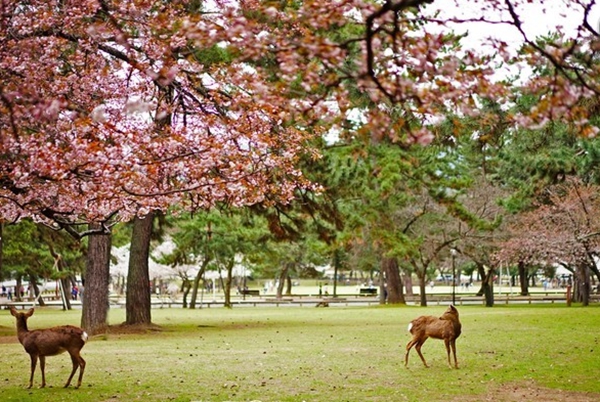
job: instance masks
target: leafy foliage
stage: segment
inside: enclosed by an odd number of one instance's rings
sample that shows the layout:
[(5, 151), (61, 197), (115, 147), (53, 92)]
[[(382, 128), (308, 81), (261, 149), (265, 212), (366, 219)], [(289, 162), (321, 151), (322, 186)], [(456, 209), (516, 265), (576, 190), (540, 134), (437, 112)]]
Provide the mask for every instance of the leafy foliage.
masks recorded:
[[(23, 220), (19, 224), (11, 225), (5, 225), (3, 229), (2, 266), (3, 276), (12, 278), (33, 276), (48, 279), (65, 278), (82, 272), (84, 265), (85, 251), (84, 244), (74, 240), (65, 233), (50, 230), (43, 226), (35, 224), (29, 220)], [(62, 261), (61, 267), (66, 267), (67, 271), (59, 272), (56, 268), (56, 260), (59, 256)]]

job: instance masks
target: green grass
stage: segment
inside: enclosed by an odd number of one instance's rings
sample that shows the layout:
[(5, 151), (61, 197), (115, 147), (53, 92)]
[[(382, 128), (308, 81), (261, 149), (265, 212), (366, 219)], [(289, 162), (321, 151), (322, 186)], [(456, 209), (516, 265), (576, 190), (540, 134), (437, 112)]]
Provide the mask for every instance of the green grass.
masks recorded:
[[(596, 379), (600, 368), (600, 347), (599, 343), (600, 308), (539, 305), (491, 307), (467, 306), (459, 308), (464, 334), (457, 340), (459, 371), (447, 368), (444, 345), (441, 341), (428, 340), (422, 350), (431, 368), (425, 369), (413, 349), (408, 369), (403, 366), (404, 348), (410, 337), (406, 330), (407, 322), (421, 314), (441, 315), (446, 307), (332, 307), (323, 309), (290, 307), (185, 310), (181, 309), (153, 310), (153, 321), (162, 327), (162, 331), (139, 334), (111, 334), (94, 337), (81, 352), (88, 365), (80, 390), (62, 388), (70, 369), (70, 360), (67, 355), (48, 358), (46, 366), (48, 388), (27, 390), (30, 359), (16, 340), (13, 317), (5, 310), (0, 311), (0, 394), (3, 401), (293, 401), (458, 401), (466, 395), (475, 400), (492, 388), (525, 383), (567, 392), (574, 390), (600, 394), (600, 382)], [(80, 322), (80, 311), (37, 310), (29, 322), (30, 329)], [(124, 310), (110, 310), (111, 325), (124, 322)], [(38, 387), (42, 378), (37, 370), (34, 385)]]

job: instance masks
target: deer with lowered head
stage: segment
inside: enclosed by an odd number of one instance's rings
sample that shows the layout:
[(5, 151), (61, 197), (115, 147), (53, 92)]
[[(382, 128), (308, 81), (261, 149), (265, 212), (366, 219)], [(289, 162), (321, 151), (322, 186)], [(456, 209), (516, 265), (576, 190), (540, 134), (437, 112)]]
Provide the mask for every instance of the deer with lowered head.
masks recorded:
[(449, 368), (452, 368), (450, 353), (451, 348), (454, 359), (454, 367), (458, 369), (458, 365), (456, 355), (456, 339), (461, 335), (461, 325), (458, 310), (451, 304), (441, 317), (427, 316), (421, 316), (411, 321), (408, 326), (408, 330), (412, 334), (412, 338), (406, 346), (405, 365), (408, 366), (408, 359), (410, 350), (414, 346), (425, 367), (429, 367), (426, 362), (421, 352), (421, 348), (424, 343), (429, 337), (443, 340), (446, 348)]
[(13, 306), (10, 309), (12, 315), (16, 318), (17, 334), (19, 340), (26, 352), (30, 355), (31, 361), (31, 371), (29, 385), (30, 389), (33, 384), (34, 372), (39, 358), (42, 377), (41, 388), (45, 387), (46, 383), (45, 378), (45, 360), (46, 356), (53, 356), (65, 352), (69, 352), (72, 362), (72, 371), (64, 387), (68, 387), (78, 367), (80, 369), (78, 381), (76, 388), (80, 387), (86, 363), (79, 353), (88, 339), (87, 333), (79, 327), (68, 325), (44, 329), (40, 329), (29, 331), (27, 325), (27, 319), (32, 316), (34, 312), (33, 307), (24, 313), (18, 312)]

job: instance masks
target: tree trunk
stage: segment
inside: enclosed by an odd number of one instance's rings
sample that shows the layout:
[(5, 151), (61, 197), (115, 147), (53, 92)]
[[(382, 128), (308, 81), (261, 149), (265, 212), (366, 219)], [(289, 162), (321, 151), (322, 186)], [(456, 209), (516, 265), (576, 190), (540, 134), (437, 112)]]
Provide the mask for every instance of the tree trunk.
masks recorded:
[(403, 291), (403, 286), (399, 270), (398, 262), (396, 258), (384, 258), (382, 261), (382, 269), (385, 273), (386, 285), (384, 289), (387, 294), (387, 304), (406, 304)]
[(485, 293), (487, 284), (486, 283), (487, 274), (483, 265), (477, 264), (477, 269), (479, 277), (482, 278), (480, 290), (475, 294), (478, 296), (483, 296)]
[(194, 279), (192, 287), (192, 293), (189, 307), (190, 309), (194, 309), (196, 308), (196, 304), (199, 286), (200, 280), (201, 280), (206, 268), (208, 265), (211, 259), (205, 258), (199, 271)]
[(40, 307), (44, 307), (46, 305), (43, 299), (40, 295), (40, 291), (37, 282), (37, 276), (33, 274), (29, 274), (29, 296), (31, 297), (39, 303)]
[[(284, 293), (288, 296), (291, 296), (292, 294), (292, 283), (291, 276), (288, 274), (286, 277), (286, 293)], [(335, 288), (335, 281), (334, 283), (334, 290)], [(335, 295), (335, 289), (334, 291), (334, 297)]]
[(532, 274), (528, 276), (528, 280), (531, 279), (531, 287), (535, 287), (537, 286), (536, 281), (536, 275), (532, 273)]
[(412, 279), (412, 275), (410, 274), (403, 274), (403, 281), (406, 292), (406, 296), (410, 297), (414, 296)]
[(71, 310), (72, 308), (70, 300), (71, 300), (70, 295), (71, 297), (71, 283), (69, 279), (67, 278), (61, 278), (60, 280), (59, 278), (60, 284), (61, 300), (63, 304), (63, 310)]
[(337, 287), (338, 273), (340, 265), (340, 251), (337, 247), (334, 251), (333, 258), (334, 272), (333, 293), (333, 298), (337, 297)]
[(427, 306), (426, 285), (427, 273), (427, 268), (422, 266), (422, 270), (420, 270), (417, 262), (413, 260), (412, 265), (415, 273), (419, 282), (419, 286), (420, 306), (425, 307)]
[(226, 271), (227, 269), (227, 277), (224, 286), (224, 307), (231, 308), (232, 308), (231, 297), (232, 274), (233, 269), (235, 262), (235, 258), (231, 258), (231, 259), (227, 264)]
[(283, 289), (285, 281), (289, 270), (289, 266), (286, 262), (286, 264), (284, 264), (281, 272), (279, 277), (278, 284), (276, 291), (276, 297), (277, 299), (281, 299), (283, 295)]
[(18, 275), (16, 279), (16, 285), (14, 291), (14, 297), (16, 301), (20, 302), (22, 301), (22, 297), (23, 295), (21, 290), (23, 286), (22, 285), (22, 276), (20, 275)]
[(187, 278), (182, 280), (182, 299), (183, 297), (182, 304), (183, 302), (182, 308), (186, 308), (188, 307), (187, 302), (187, 298), (192, 287), (191, 281)]
[(425, 307), (427, 306), (426, 285), (426, 275), (420, 276), (422, 275), (418, 275), (419, 279), (419, 284), (420, 302), (420, 306)]
[(588, 306), (589, 302), (591, 289), (590, 282), (590, 271), (587, 265), (583, 264), (579, 264), (576, 269), (575, 282), (575, 299), (579, 302), (581, 302), (583, 306)]
[(55, 251), (53, 246), (50, 243), (49, 250), (52, 256), (55, 260), (55, 264), (56, 268), (59, 273), (60, 288), (61, 296), (61, 300), (63, 304), (63, 310), (70, 310), (72, 309), (70, 301), (71, 289), (71, 284), (69, 278), (63, 275), (67, 268), (61, 256)]
[(146, 325), (151, 323), (151, 299), (150, 290), (149, 261), (150, 245), (154, 216), (152, 212), (143, 217), (135, 217), (133, 222), (127, 280), (126, 303), (126, 324), (131, 325)]
[[(106, 331), (108, 324), (108, 312), (109, 304), (108, 293), (111, 238), (109, 234), (94, 234), (89, 236), (88, 241), (88, 250), (86, 264), (86, 270), (83, 282), (84, 287), (81, 325), (86, 331), (90, 335), (101, 333)], [(99, 229), (99, 225), (90, 224), (90, 229)]]
[(520, 288), (521, 290), (520, 295), (523, 296), (527, 296), (529, 295), (528, 286), (528, 279), (527, 270), (525, 265), (523, 262), (519, 262), (518, 267), (518, 272), (520, 283)]
[(486, 307), (494, 307), (494, 295), (493, 291), (494, 275), (494, 270), (491, 268), (489, 268), (482, 282), (482, 288), (485, 298), (485, 303)]
[(204, 272), (204, 270), (200, 269), (197, 274), (193, 281), (191, 298), (189, 308), (191, 309), (195, 309), (196, 307), (196, 303), (198, 292), (199, 284), (201, 279)]

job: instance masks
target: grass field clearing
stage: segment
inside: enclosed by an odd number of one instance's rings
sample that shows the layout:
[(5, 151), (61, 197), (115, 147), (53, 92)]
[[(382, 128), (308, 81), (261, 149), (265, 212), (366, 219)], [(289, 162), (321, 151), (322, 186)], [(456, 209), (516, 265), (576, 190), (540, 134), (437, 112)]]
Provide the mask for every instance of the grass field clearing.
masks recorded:
[[(27, 390), (29, 358), (17, 340), (14, 319), (7, 310), (0, 311), (0, 388), (3, 401), (323, 401), (479, 401), (493, 395), (495, 401), (555, 400), (586, 401), (600, 400), (600, 347), (599, 343), (600, 308), (524, 305), (492, 308), (469, 306), (459, 308), (464, 331), (457, 342), (459, 370), (451, 370), (447, 367), (445, 349), (441, 341), (428, 340), (422, 350), (431, 368), (424, 368), (416, 353), (412, 350), (408, 369), (403, 366), (405, 346), (410, 337), (405, 328), (411, 319), (422, 314), (441, 315), (446, 306), (420, 307), (241, 308), (237, 309), (157, 309), (152, 311), (157, 330), (129, 331), (113, 329), (114, 333), (93, 337), (82, 351), (87, 366), (81, 389), (61, 389), (70, 371), (70, 360), (67, 354), (48, 358), (46, 366), (48, 388)], [(30, 329), (66, 324), (79, 324), (81, 311), (38, 309), (29, 322)], [(113, 309), (110, 313), (111, 325), (124, 322), (124, 309)], [(41, 379), (38, 367), (33, 385), (39, 386)]]

